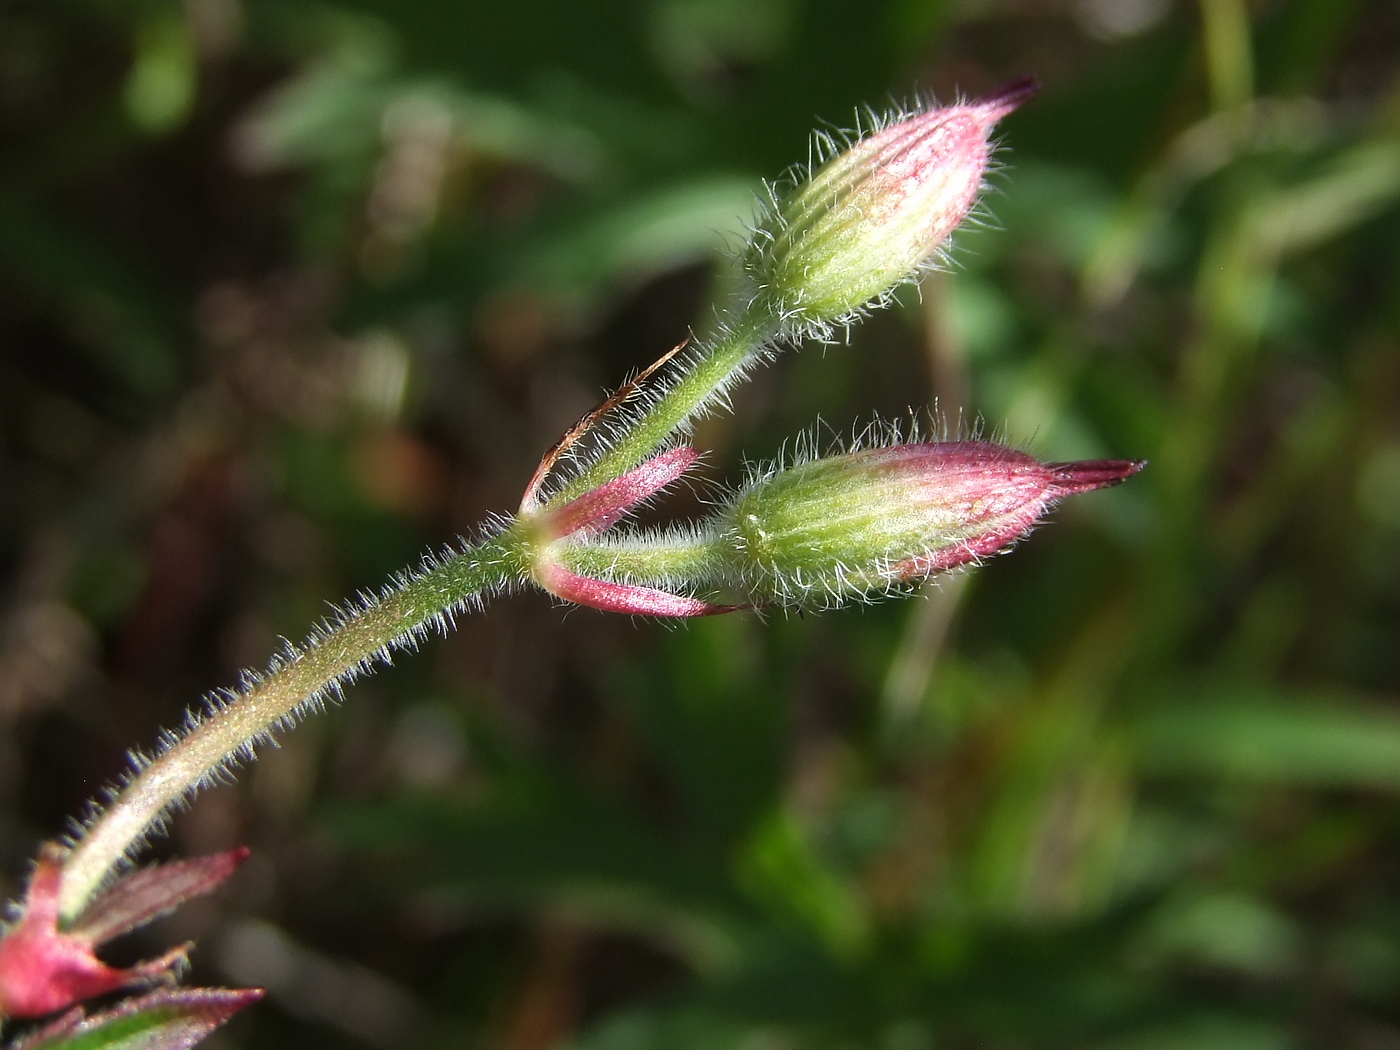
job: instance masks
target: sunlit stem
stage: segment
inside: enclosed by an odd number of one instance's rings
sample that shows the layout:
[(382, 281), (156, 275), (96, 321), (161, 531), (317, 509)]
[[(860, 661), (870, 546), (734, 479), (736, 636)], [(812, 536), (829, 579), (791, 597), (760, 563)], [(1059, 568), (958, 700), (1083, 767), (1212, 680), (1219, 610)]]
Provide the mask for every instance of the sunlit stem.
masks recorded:
[(709, 532), (694, 535), (654, 537), (650, 535), (617, 538), (595, 543), (559, 545), (552, 553), (564, 567), (579, 575), (654, 586), (665, 586), (675, 581), (683, 581), (687, 588), (724, 585), (739, 582), (733, 579), (732, 561), (727, 557), (728, 549), (722, 536)]
[[(534, 553), (531, 529), (523, 520), (498, 536), (416, 576), (329, 631), (313, 634), (291, 659), (193, 729), (140, 770), (80, 838), (66, 860), (59, 907), (65, 922), (74, 919), (104, 882), (170, 809), (186, 800), (226, 764), (244, 754), (273, 731), (290, 725), (304, 706), (324, 696), (405, 643), (447, 611), (461, 609), (476, 598), (529, 576)], [(765, 310), (752, 310), (700, 352), (691, 357), (663, 395), (627, 426), (611, 445), (550, 501), (557, 506), (627, 472), (680, 430), (758, 356), (780, 330)], [(657, 579), (711, 580), (720, 565), (712, 548), (699, 540), (688, 542), (569, 548), (568, 564), (584, 574)]]
[(231, 760), (246, 753), (272, 731), (289, 726), (302, 708), (388, 656), (389, 650), (412, 641), (427, 626), (522, 577), (530, 540), (521, 528), (513, 528), (420, 573), (332, 629), (313, 634), (291, 658), (183, 736), (139, 772), (85, 832), (65, 860), (59, 902), (61, 919), (72, 922), (116, 867), (171, 809), (183, 802)]
[(780, 334), (781, 326), (769, 308), (756, 302), (739, 320), (685, 360), (680, 372), (652, 405), (625, 426), (603, 452), (549, 500), (555, 507), (615, 478), (634, 467), (695, 418)]

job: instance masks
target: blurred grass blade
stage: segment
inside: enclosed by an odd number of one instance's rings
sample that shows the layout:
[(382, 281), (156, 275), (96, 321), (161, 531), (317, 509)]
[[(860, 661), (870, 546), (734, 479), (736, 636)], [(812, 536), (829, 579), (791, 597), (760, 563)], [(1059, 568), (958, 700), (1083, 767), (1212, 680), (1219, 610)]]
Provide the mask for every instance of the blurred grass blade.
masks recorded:
[(368, 853), (392, 855), (398, 878), (417, 888), (476, 903), (508, 908), (546, 907), (601, 928), (636, 930), (668, 946), (701, 972), (725, 970), (732, 962), (734, 932), (753, 920), (741, 895), (725, 883), (724, 872), (693, 844), (669, 839), (578, 785), (537, 785), (532, 799), (527, 792), (472, 808), (432, 799), (336, 808), (325, 813), (326, 825), (341, 842)]
[(812, 931), (837, 955), (845, 958), (859, 953), (867, 946), (870, 936), (868, 919), (857, 892), (822, 860), (792, 814), (781, 812), (755, 830), (744, 856), (740, 860), (741, 880), (783, 916)]
[(1252, 243), (1261, 258), (1278, 259), (1311, 248), (1346, 232), (1387, 208), (1400, 192), (1400, 143), (1382, 142), (1361, 145), (1340, 156), (1326, 173), (1307, 183), (1265, 196), (1252, 207), (1249, 228)]
[(137, 394), (152, 396), (168, 393), (179, 381), (182, 363), (180, 359), (181, 326), (167, 293), (151, 280), (122, 249), (110, 249), (80, 227), (60, 217), (52, 216), (27, 204), (0, 208), (0, 275), (13, 281), (80, 347), (87, 351), (102, 369)]
[(546, 241), (523, 265), (531, 278), (560, 293), (593, 298), (620, 278), (634, 280), (716, 256), (725, 243), (740, 238), (752, 212), (756, 182), (748, 178), (723, 174), (670, 186), (647, 196), (621, 203), (616, 208)]
[(1140, 759), (1149, 770), (1172, 774), (1202, 774), (1295, 784), (1400, 790), (1400, 715), (1352, 704), (1341, 704), (1266, 693), (1253, 693), (1207, 702), (1161, 705), (1137, 723), (1134, 731)]
[(163, 13), (138, 28), (134, 44), (135, 56), (125, 90), (125, 103), (130, 118), (138, 127), (152, 134), (174, 130), (188, 117), (194, 105), (198, 86), (198, 63), (193, 42), (184, 19), (173, 13)]

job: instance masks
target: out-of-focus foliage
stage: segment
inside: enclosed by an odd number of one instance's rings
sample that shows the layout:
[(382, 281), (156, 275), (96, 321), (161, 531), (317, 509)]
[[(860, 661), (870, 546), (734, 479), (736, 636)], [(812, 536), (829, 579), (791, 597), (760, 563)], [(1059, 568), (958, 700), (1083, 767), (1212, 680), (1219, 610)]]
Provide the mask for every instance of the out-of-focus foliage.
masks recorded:
[(1020, 550), (917, 600), (800, 619), (738, 615), (669, 628), (513, 597), (375, 679), (179, 818), (157, 853), (255, 850), (220, 904), (191, 906), (155, 932), (161, 944), (198, 935), (194, 983), (266, 985), (270, 997), (215, 1038), (221, 1047), (811, 1047), (1372, 1048), (1400, 1044), (1400, 12), (1389, 0), (1068, 0), (952, 4), (946, 0), (326, 0), (10, 0), (0, 8), (0, 868), (12, 897), (35, 850), (184, 705), (301, 633), (335, 601), (514, 504), (540, 453), (609, 387), (699, 327), (760, 181), (806, 155), (808, 128), (921, 87), (946, 97), (1035, 73), (1045, 94), (1006, 122), (994, 222), (961, 235), (958, 267), (836, 346), (791, 353), (736, 395), (736, 412), (701, 427), (709, 475), (731, 481), (819, 415), (833, 432), (936, 401), (951, 428), (976, 418), (1046, 458), (1143, 457), (1152, 466), (1127, 486), (1070, 503)]

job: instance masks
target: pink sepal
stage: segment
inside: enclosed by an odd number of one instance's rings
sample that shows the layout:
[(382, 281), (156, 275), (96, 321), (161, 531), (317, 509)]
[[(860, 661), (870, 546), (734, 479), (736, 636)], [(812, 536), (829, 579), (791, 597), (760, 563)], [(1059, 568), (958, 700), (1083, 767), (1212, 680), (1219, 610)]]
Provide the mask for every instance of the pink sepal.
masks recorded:
[(121, 881), (91, 904), (72, 931), (59, 930), (58, 900), (62, 877), (63, 850), (48, 845), (41, 853), (29, 883), (21, 918), (0, 940), (0, 1014), (23, 1018), (36, 1017), (66, 1008), (74, 1003), (136, 984), (173, 980), (175, 969), (186, 960), (187, 945), (125, 970), (109, 967), (95, 956), (95, 947), (111, 937), (147, 922), (192, 896), (211, 890), (228, 876), (247, 855), (246, 849), (140, 871)]
[(716, 604), (647, 587), (622, 584), (580, 576), (557, 565), (551, 565), (542, 575), (541, 582), (551, 593), (568, 601), (598, 609), (611, 612), (678, 618), (712, 615), (734, 611), (742, 606)]
[(210, 892), (226, 881), (251, 853), (246, 847), (241, 848), (187, 860), (179, 860), (137, 870), (123, 878), (89, 904), (66, 932), (93, 944), (100, 944), (149, 922), (189, 899)]
[(149, 1027), (134, 1033), (135, 1039), (121, 1045), (139, 1046), (144, 1050), (187, 1050), (244, 1008), (262, 999), (265, 993), (262, 989), (161, 989), (133, 999), (124, 1000), (111, 1009), (89, 1016), (79, 1007), (9, 1045), (9, 1050), (54, 1050), (86, 1041), (85, 1037), (99, 1036), (95, 1041), (110, 1045), (100, 1037), (109, 1026), (122, 1026), (129, 1031), (135, 1022), (148, 1021)]
[(594, 536), (616, 524), (627, 512), (677, 479), (695, 462), (699, 454), (692, 448), (682, 446), (661, 453), (628, 472), (607, 482), (546, 515), (547, 528), (555, 539), (578, 532)]
[(1039, 92), (1039, 82), (1033, 77), (1021, 77), (1006, 83), (990, 94), (975, 101), (972, 105), (989, 123), (995, 123), (1017, 109)]

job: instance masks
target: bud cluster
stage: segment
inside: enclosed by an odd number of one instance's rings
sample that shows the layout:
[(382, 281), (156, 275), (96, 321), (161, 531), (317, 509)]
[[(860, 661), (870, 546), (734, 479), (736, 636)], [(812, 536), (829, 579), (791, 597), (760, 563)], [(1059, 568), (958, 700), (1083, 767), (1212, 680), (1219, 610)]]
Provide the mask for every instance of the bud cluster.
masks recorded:
[[(695, 354), (689, 369), (631, 430), (660, 435), (603, 459), (556, 500), (536, 503), (534, 482), (519, 519), (531, 542), (526, 570), (539, 585), (568, 601), (612, 611), (675, 617), (713, 614), (747, 606), (830, 606), (883, 593), (1005, 550), (1026, 534), (1059, 499), (1118, 482), (1141, 469), (1142, 463), (1119, 460), (1047, 465), (1013, 449), (983, 441), (895, 443), (772, 469), (752, 481), (691, 533), (616, 533), (614, 527), (634, 507), (680, 477), (698, 455), (686, 446), (656, 453), (656, 440), (665, 440), (763, 350), (759, 343)], [(824, 332), (888, 298), (895, 289), (938, 260), (947, 239), (975, 205), (990, 159), (994, 125), (1037, 91), (1035, 82), (1024, 78), (983, 99), (897, 116), (830, 158), (782, 199), (775, 193), (741, 259), (753, 291), (738, 331), (764, 332), (766, 338)], [(579, 425), (586, 431), (622, 399), (617, 396)], [(535, 479), (546, 476), (554, 460), (548, 456)]]
[[(697, 531), (675, 535), (643, 532), (608, 538), (582, 529), (545, 547), (533, 571), (537, 581), (563, 599), (607, 610), (665, 616), (707, 615), (747, 607), (823, 608), (876, 597), (1007, 550), (1033, 529), (1054, 505), (1067, 496), (1115, 485), (1143, 469), (1142, 461), (1106, 460), (1044, 464), (1016, 449), (984, 441), (901, 443), (854, 451), (764, 471), (730, 498)], [(710, 593), (710, 599), (672, 592), (678, 584)]]

